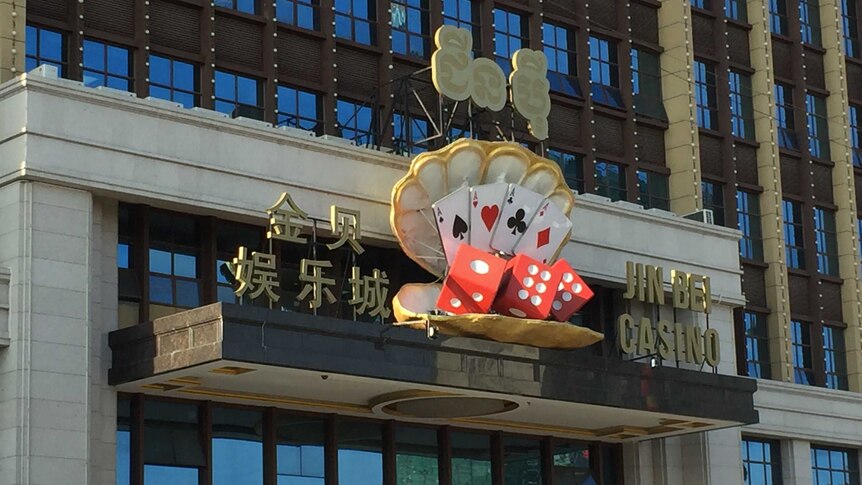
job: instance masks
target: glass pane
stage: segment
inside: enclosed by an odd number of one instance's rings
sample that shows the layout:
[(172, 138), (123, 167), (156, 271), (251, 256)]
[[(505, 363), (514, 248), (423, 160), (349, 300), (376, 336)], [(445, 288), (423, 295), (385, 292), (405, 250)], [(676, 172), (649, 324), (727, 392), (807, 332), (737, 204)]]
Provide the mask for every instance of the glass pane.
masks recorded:
[(338, 423), (338, 485), (383, 485), (382, 439), (381, 425), (373, 423), (345, 421)]
[(542, 485), (541, 448), (540, 441), (535, 439), (508, 437), (504, 437), (504, 468), (505, 482), (523, 485)]
[(226, 100), (236, 100), (236, 76), (222, 71), (216, 71), (215, 82), (215, 97)]
[(279, 414), (276, 419), (276, 441), (278, 485), (324, 485), (325, 472), (324, 459), (324, 450), (326, 423), (324, 419), (295, 415)]
[(172, 256), (169, 251), (154, 249), (150, 249), (149, 258), (149, 269), (151, 273), (157, 273), (169, 275), (172, 274), (172, 266), (171, 262)]
[(149, 281), (150, 301), (154, 303), (160, 303), (170, 305), (174, 304), (173, 297), (172, 283), (170, 278), (150, 276)]
[(396, 484), (401, 485), (438, 485), (437, 429), (403, 427), (399, 426), (396, 430), (395, 436), (396, 440)]
[(554, 485), (585, 485), (595, 483), (590, 470), (590, 458), (589, 449), (586, 444), (571, 443), (554, 445), (553, 462)]
[(200, 302), (200, 284), (196, 281), (176, 280), (176, 303), (178, 306), (191, 308), (199, 306)]
[(131, 405), (130, 400), (119, 398), (117, 407), (116, 460), (116, 485), (129, 485), (131, 476), (130, 473), (130, 425)]
[(108, 62), (107, 71), (110, 74), (124, 76), (128, 76), (130, 72), (130, 68), (129, 51), (126, 49), (114, 46), (107, 46), (107, 58)]
[(173, 275), (191, 278), (197, 278), (197, 256), (190, 254), (174, 253), (174, 260)]
[(492, 485), (491, 464), (490, 435), (459, 432), (451, 432), (452, 461), (451, 465), (452, 485)]
[(84, 40), (84, 49), (83, 53), (84, 67), (91, 70), (100, 71), (104, 71), (105, 69), (104, 61), (105, 55), (105, 46), (101, 43), (88, 40)]
[(196, 91), (197, 87), (195, 81), (195, 67), (191, 64), (174, 60), (173, 65), (173, 86), (176, 88), (191, 91)]
[(263, 484), (263, 446), (262, 442), (263, 416), (261, 412), (241, 409), (214, 407), (212, 413), (212, 463), (213, 485), (258, 485)]
[[(168, 402), (148, 400), (144, 404), (144, 464), (164, 465), (170, 467), (205, 467), (205, 461), (198, 423), (198, 405), (190, 403)], [(153, 484), (174, 483), (197, 483), (195, 482), (173, 481), (166, 479), (161, 481), (152, 481)], [(156, 475), (162, 476), (170, 471), (159, 471)], [(177, 477), (185, 477), (184, 473), (177, 472)]]
[(167, 484), (176, 485), (197, 485), (199, 472), (197, 468), (186, 468), (162, 466), (150, 465), (145, 465), (144, 470), (144, 485), (163, 485)]

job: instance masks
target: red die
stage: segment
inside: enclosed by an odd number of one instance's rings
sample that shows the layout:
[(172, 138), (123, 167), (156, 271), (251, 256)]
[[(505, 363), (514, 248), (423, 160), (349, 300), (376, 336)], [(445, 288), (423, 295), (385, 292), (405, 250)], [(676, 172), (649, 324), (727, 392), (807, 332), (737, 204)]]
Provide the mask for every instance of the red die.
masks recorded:
[(572, 315), (578, 311), (593, 297), (594, 293), (583, 280), (572, 268), (567, 261), (560, 259), (552, 267), (555, 273), (561, 274), (561, 277), (553, 303), (551, 312), (553, 317), (558, 321), (567, 321)]
[(549, 315), (555, 291), (560, 282), (562, 275), (546, 265), (524, 254), (519, 254), (510, 260), (506, 270), (506, 275), (503, 288), (494, 304), (494, 308), (498, 313), (522, 318), (545, 319)]
[(466, 244), (461, 244), (458, 249), (445, 281), (437, 302), (437, 307), (444, 311), (455, 314), (478, 313), (489, 313), (503, 277), (506, 267), (506, 260), (475, 248)]

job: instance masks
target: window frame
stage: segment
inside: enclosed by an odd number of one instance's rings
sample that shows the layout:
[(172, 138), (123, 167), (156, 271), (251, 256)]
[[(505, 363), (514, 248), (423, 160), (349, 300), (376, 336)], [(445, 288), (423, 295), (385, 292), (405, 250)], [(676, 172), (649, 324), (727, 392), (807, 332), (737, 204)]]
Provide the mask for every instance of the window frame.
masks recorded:
[[(589, 39), (589, 50), (588, 57), (590, 68), (590, 96), (593, 101), (605, 105), (620, 109), (624, 109), (620, 88), (619, 44), (617, 40), (590, 34)], [(607, 58), (603, 58), (603, 51), (607, 52)]]
[[(542, 50), (548, 60), (548, 68), (547, 75), (551, 90), (558, 93), (579, 98), (583, 97), (578, 77), (577, 54), (577, 32), (575, 28), (564, 25), (560, 23), (543, 20), (542, 27)], [(562, 31), (567, 45), (560, 47), (559, 42), (559, 36)], [(561, 59), (565, 59), (566, 69), (561, 71), (558, 67), (562, 64)], [(550, 30), (552, 39), (548, 39), (548, 30)]]
[[(335, 26), (334, 31), (336, 38), (348, 40), (359, 44), (373, 46), (377, 46), (377, 0), (336, 0), (334, 11)], [(357, 24), (365, 24), (368, 28), (368, 37), (367, 41), (358, 37), (357, 33)], [(365, 17), (355, 14), (356, 6), (361, 2), (366, 2), (367, 16)], [(345, 19), (348, 23), (350, 30), (349, 35), (344, 35), (344, 32), (340, 32), (339, 23), (339, 19)], [(349, 4), (349, 8), (345, 11), (338, 7), (345, 3)]]
[[(443, 25), (451, 25), (471, 31), (473, 40), (473, 47), (474, 57), (478, 57), (481, 53), (482, 49), (482, 42), (481, 37), (482, 27), (481, 0), (442, 0), (441, 4)], [(455, 16), (447, 15), (447, 6), (454, 5)], [(469, 3), (470, 9), (463, 9), (463, 2)]]
[[(338, 134), (341, 138), (352, 141), (358, 146), (372, 147), (377, 146), (376, 131), (375, 127), (379, 124), (379, 121), (375, 121), (377, 114), (370, 103), (363, 103), (339, 97), (336, 102), (336, 118)], [(369, 121), (370, 125), (367, 130), (359, 128), (357, 124), (358, 118), (362, 111), (367, 109), (370, 117)], [(348, 107), (353, 107), (353, 113), (347, 118), (340, 118)], [(345, 128), (353, 133), (353, 137), (349, 138), (344, 136)], [(365, 143), (358, 143), (364, 137), (366, 139)]]
[[(747, 485), (750, 483), (751, 469), (751, 464), (764, 468), (763, 476), (771, 476), (772, 480), (761, 482), (757, 485), (778, 485), (783, 484), (781, 470), (782, 469), (780, 448), (781, 444), (779, 440), (751, 437), (743, 435), (741, 441), (743, 479), (743, 483)], [(754, 455), (751, 451), (751, 444), (756, 443), (761, 447), (760, 454), (762, 461), (756, 461), (751, 459)], [(766, 452), (768, 446), (768, 457)]]
[[(430, 9), (430, 0), (391, 0), (391, 23), (392, 47), (393, 53), (410, 57), (421, 59), (429, 59), (431, 54)], [(395, 6), (403, 7), (405, 17), (403, 29), (395, 26)], [(418, 12), (421, 32), (416, 32), (410, 29), (411, 11)], [(403, 42), (404, 50), (400, 50), (400, 46), (396, 41), (396, 35), (400, 35), (404, 36)], [(412, 52), (411, 46), (418, 43), (421, 47), (420, 52)], [(414, 5), (417, 1), (420, 5)]]
[[(274, 13), (276, 21), (286, 25), (290, 25), (312, 31), (320, 31), (320, 0), (276, 0)], [(310, 8), (311, 15), (310, 24), (306, 17), (300, 13)], [(281, 14), (289, 7), (290, 13), (286, 16)]]
[(804, 44), (808, 44), (817, 47), (822, 47), (822, 42), (820, 26), (820, 9), (819, 0), (798, 0), (799, 11), (800, 33), (801, 40)]
[[(276, 127), (290, 127), (313, 132), (318, 136), (323, 135), (325, 130), (323, 115), (323, 96), (318, 93), (291, 85), (284, 83), (277, 83), (276, 90), (278, 95), (277, 100)], [(314, 118), (304, 116), (307, 110), (301, 110), (299, 106), (302, 106), (301, 97), (306, 96), (314, 96), (315, 111)], [(292, 113), (287, 110), (282, 110), (282, 100), (288, 97), (288, 95), (295, 97), (295, 105), (298, 111), (303, 111), (303, 113)], [(314, 122), (314, 128), (309, 128), (302, 125), (306, 122)], [(287, 92), (288, 90), (294, 93)]]
[(769, 0), (770, 26), (771, 33), (783, 36), (787, 36), (789, 31), (786, 0)]
[(715, 225), (724, 226), (726, 221), (726, 211), (724, 195), (724, 187), (722, 183), (704, 179), (701, 180), (701, 193), (704, 209), (712, 210), (713, 214), (713, 221)]
[[(624, 200), (628, 200), (627, 175), (627, 166), (623, 164), (603, 159), (595, 159), (595, 189), (597, 194), (608, 198), (612, 201)], [(606, 169), (610, 167), (617, 167), (617, 176), (619, 184), (615, 185), (608, 179), (609, 173)]]
[[(633, 110), (639, 115), (661, 120), (667, 122), (667, 115), (663, 103), (661, 80), (661, 72), (660, 55), (654, 51), (640, 47), (634, 47), (630, 50), (632, 74)], [(656, 69), (652, 72), (644, 66), (642, 61), (643, 57), (651, 57)], [(643, 92), (645, 86), (654, 86), (654, 90), (647, 90)], [(652, 82), (646, 83), (641, 81), (648, 78)]]
[[(255, 77), (242, 74), (232, 71), (220, 69), (216, 69), (214, 75), (215, 81), (213, 85), (213, 104), (214, 110), (229, 115), (233, 118), (241, 117), (244, 113), (240, 113), (241, 106), (260, 114), (258, 118), (250, 117), (256, 119), (263, 120), (265, 115), (264, 110), (265, 88), (265, 84), (262, 80)], [(238, 79), (250, 80), (255, 82), (256, 90), (257, 105), (252, 105), (238, 101), (240, 90)], [(233, 76), (233, 99), (221, 97), (218, 94), (219, 75)], [(230, 113), (226, 113), (218, 109), (218, 105), (220, 102), (234, 105), (234, 110)]]
[(743, 0), (725, 0), (724, 9), (725, 16), (730, 19), (740, 22), (746, 23), (748, 22), (747, 13), (747, 3)]
[(848, 116), (849, 120), (851, 151), (852, 163), (855, 167), (862, 168), (862, 106), (850, 103), (849, 107)]
[(841, 390), (849, 390), (849, 385), (847, 372), (845, 328), (835, 325), (823, 324), (821, 330), (823, 347), (824, 369), (824, 386), (827, 388)]
[[(125, 89), (126, 92), (135, 92), (134, 57), (134, 52), (133, 48), (95, 38), (85, 37), (83, 41), (81, 64), (82, 81), (86, 87), (94, 88), (99, 87), (105, 87), (116, 89), (109, 85), (109, 80), (114, 79), (123, 80), (127, 85)], [(109, 65), (110, 54), (112, 49), (116, 49), (125, 51), (127, 59), (127, 70), (125, 74), (111, 72)], [(91, 67), (87, 67), (87, 45), (97, 44), (103, 50), (102, 55), (102, 59), (103, 67), (101, 71)], [(101, 76), (104, 83), (100, 84), (88, 84), (87, 79), (88, 72), (96, 76)]]
[[(67, 36), (65, 32), (59, 30), (28, 23), (25, 28), (25, 71), (29, 71), (38, 67), (43, 64), (51, 65), (58, 68), (58, 77), (63, 78), (68, 77), (68, 51)], [(42, 52), (43, 39), (42, 32), (58, 35), (60, 40), (59, 51), (59, 59), (54, 59), (47, 57)], [(28, 51), (32, 45), (35, 50), (35, 55), (31, 55)], [(32, 43), (31, 32), (35, 32), (35, 43)], [(28, 68), (27, 63), (31, 60), (36, 64)]]
[(815, 241), (815, 249), (817, 261), (817, 271), (819, 273), (831, 276), (838, 276), (839, 272), (838, 265), (837, 232), (835, 216), (836, 217), (835, 211), (829, 210), (818, 206), (813, 207), (813, 213)]
[(806, 92), (806, 112), (808, 147), (809, 155), (813, 157), (828, 160), (831, 158), (826, 101), (824, 97), (811, 92)]
[(730, 98), (731, 126), (731, 133), (738, 138), (748, 140), (755, 140), (755, 135), (754, 115), (753, 102), (753, 94), (751, 84), (751, 78), (749, 74), (731, 69), (728, 73), (728, 79)]
[[(636, 174), (638, 193), (638, 203), (642, 205), (645, 209), (657, 209), (666, 211), (670, 211), (669, 181), (667, 175), (653, 171), (637, 169)], [(663, 193), (655, 193), (653, 188), (657, 185), (657, 180), (661, 180), (663, 185)]]
[(791, 319), (791, 360), (793, 371), (793, 383), (812, 386), (816, 385), (816, 378), (814, 354), (814, 346), (812, 340), (812, 331), (813, 325), (809, 322), (796, 319)]
[(742, 189), (737, 189), (736, 199), (737, 227), (743, 235), (739, 242), (740, 252), (740, 257), (744, 259), (763, 262), (763, 240), (759, 201), (760, 194)]
[[(506, 75), (507, 79), (513, 68), (511, 62), (512, 57), (517, 50), (530, 47), (530, 32), (529, 23), (530, 15), (506, 8), (497, 6), (493, 9), (492, 13), (494, 20), (493, 42), (494, 50), (494, 57), (496, 62)], [(511, 30), (513, 20), (517, 21), (519, 32), (513, 33)], [(505, 38), (505, 50), (501, 47), (499, 40)], [(513, 44), (521, 46), (513, 49)], [(503, 16), (503, 18), (498, 18), (498, 14)]]
[[(803, 204), (797, 201), (788, 199), (782, 199), (782, 224), (785, 247), (785, 263), (788, 269), (806, 270), (805, 226), (803, 216)], [(790, 217), (787, 216), (790, 211)]]
[(775, 117), (778, 130), (778, 135), (779, 147), (782, 148), (796, 151), (800, 151), (799, 138), (796, 132), (795, 113), (795, 107), (793, 103), (793, 87), (783, 83), (776, 82), (774, 85), (774, 99), (776, 107), (776, 113)]
[(718, 112), (719, 106), (717, 92), (717, 86), (716, 65), (710, 62), (698, 59), (695, 59), (693, 66), (697, 117), (697, 123), (699, 128), (711, 130), (715, 131), (718, 130)]
[[(549, 148), (545, 157), (555, 162), (560, 168), (569, 188), (580, 193), (585, 193), (584, 162), (584, 155), (582, 154), (561, 149), (553, 148)], [(571, 167), (569, 161), (574, 169), (574, 176), (567, 170)]]
[(213, 0), (214, 6), (252, 15), (258, 15), (260, 10), (259, 0), (247, 0), (251, 3), (252, 9), (250, 11), (243, 7), (242, 9), (243, 0)]
[[(398, 154), (405, 156), (414, 156), (429, 150), (429, 141), (428, 139), (431, 128), (431, 124), (428, 120), (416, 115), (412, 113), (407, 113), (407, 117), (403, 112), (394, 111), (393, 116), (393, 151)], [(418, 126), (424, 124), (424, 129)], [(405, 130), (407, 137), (403, 137)]]
[[(183, 106), (188, 108), (201, 106), (201, 89), (200, 66), (194, 63), (171, 57), (166, 55), (150, 52), (148, 56), (149, 75), (148, 76), (148, 89), (150, 97), (156, 97), (162, 99), (167, 99), (152, 95), (153, 87), (166, 90), (171, 94), (167, 101), (180, 102), (176, 100), (174, 96), (176, 91), (177, 92), (192, 96), (192, 106)], [(179, 63), (187, 65), (191, 67), (193, 71), (193, 90), (175, 87), (175, 63)], [(170, 80), (168, 85), (166, 85), (153, 81), (153, 56), (168, 61), (169, 65), (168, 75)]]
[(844, 52), (846, 57), (860, 58), (859, 28), (858, 9), (857, 0), (841, 0), (842, 33)]
[(760, 312), (748, 310), (742, 310), (742, 329), (744, 360), (741, 364), (745, 375), (755, 378), (766, 379), (771, 379), (771, 364), (769, 348), (769, 338), (767, 314)]
[[(851, 485), (859, 485), (860, 479), (858, 457), (858, 451), (854, 449), (849, 449), (837, 447), (812, 444), (810, 449), (811, 459), (812, 485), (831, 485), (833, 482), (831, 478), (835, 472), (843, 473), (846, 481), (842, 482)], [(841, 461), (847, 464), (847, 468), (832, 468), (832, 460), (835, 453), (844, 454)], [(824, 467), (820, 466), (819, 460), (820, 452), (826, 452), (828, 459), (828, 464)], [(819, 471), (824, 471), (829, 475), (830, 479), (828, 483), (821, 483)]]

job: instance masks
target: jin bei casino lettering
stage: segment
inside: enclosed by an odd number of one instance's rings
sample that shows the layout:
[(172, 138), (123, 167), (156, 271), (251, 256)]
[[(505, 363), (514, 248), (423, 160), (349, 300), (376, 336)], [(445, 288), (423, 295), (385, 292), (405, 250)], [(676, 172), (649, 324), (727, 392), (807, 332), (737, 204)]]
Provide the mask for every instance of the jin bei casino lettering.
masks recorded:
[(663, 359), (670, 359), (699, 365), (705, 363), (714, 368), (720, 363), (720, 349), (719, 334), (715, 328), (701, 328), (697, 314), (711, 314), (711, 289), (709, 277), (672, 270), (670, 274), (670, 298), (665, 297), (664, 268), (638, 263), (626, 262), (626, 292), (622, 295), (624, 299), (661, 307), (669, 304), (676, 309), (695, 312), (693, 319), (696, 323), (685, 324), (673, 322), (662, 318), (654, 324), (650, 318), (642, 316), (636, 326), (634, 317), (627, 313), (618, 317), (618, 344), (623, 353), (641, 355), (656, 355)]

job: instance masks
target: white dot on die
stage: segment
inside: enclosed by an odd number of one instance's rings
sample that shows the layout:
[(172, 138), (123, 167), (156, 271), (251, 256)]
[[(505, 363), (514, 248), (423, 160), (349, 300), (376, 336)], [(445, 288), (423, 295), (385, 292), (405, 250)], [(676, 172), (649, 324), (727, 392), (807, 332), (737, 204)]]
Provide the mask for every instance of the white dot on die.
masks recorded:
[(544, 271), (540, 274), (540, 278), (544, 281), (549, 281), (551, 277), (551, 274), (548, 270)]
[(560, 291), (564, 289), (564, 283), (561, 282), (558, 286), (558, 290), (556, 291)]
[(559, 300), (555, 300), (552, 305), (553, 309), (558, 311), (562, 309), (562, 304)]
[(536, 295), (535, 295), (531, 297), (530, 301), (534, 306), (538, 306), (541, 305), (542, 301), (542, 299), (540, 296)]
[(528, 298), (529, 294), (526, 290), (522, 289), (518, 291), (518, 296), (521, 300), (525, 300)]
[(535, 275), (538, 273), (539, 269), (536, 265), (529, 265), (527, 269), (528, 273), (531, 275)]
[(522, 280), (523, 284), (524, 287), (529, 288), (533, 286), (534, 282), (533, 278), (532, 278), (528, 276)]
[(574, 278), (572, 273), (565, 273), (563, 277), (563, 281), (566, 283), (570, 283)]
[(515, 308), (510, 308), (509, 311), (510, 314), (522, 318), (526, 316), (526, 313), (519, 309)]
[(452, 298), (450, 301), (450, 305), (454, 308), (458, 308), (461, 306), (461, 302), (460, 300), (456, 298)]
[(476, 274), (486, 274), (489, 272), (490, 268), (487, 262), (480, 260), (474, 260), (470, 262), (470, 267)]
[(543, 283), (538, 283), (535, 288), (536, 291), (541, 294), (545, 292), (547, 289), (546, 285)]
[(572, 297), (572, 294), (568, 292), (564, 292), (562, 295), (562, 297), (563, 301), (567, 302), (571, 301)]
[(473, 301), (480, 302), (484, 299), (484, 296), (480, 293), (476, 292), (472, 294)]
[(572, 285), (572, 289), (573, 293), (578, 294), (583, 290), (582, 285), (578, 283), (576, 283)]

